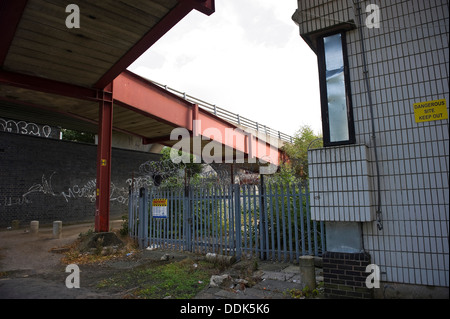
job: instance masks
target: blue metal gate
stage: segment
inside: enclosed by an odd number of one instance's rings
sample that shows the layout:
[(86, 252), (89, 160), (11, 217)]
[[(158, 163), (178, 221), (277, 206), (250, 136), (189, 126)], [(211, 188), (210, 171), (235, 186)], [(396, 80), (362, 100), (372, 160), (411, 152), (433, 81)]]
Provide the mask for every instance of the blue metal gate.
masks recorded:
[[(301, 255), (311, 255), (320, 256), (325, 249), (325, 241), (324, 224), (310, 220), (309, 195), (299, 184), (269, 184), (262, 187), (258, 185), (236, 185), (203, 187), (167, 188), (150, 187), (137, 190), (130, 190), (129, 211), (129, 235), (138, 240), (141, 247), (183, 250), (200, 253), (215, 253), (235, 256), (239, 259), (244, 255), (249, 257), (256, 256), (264, 260), (297, 262)], [(161, 200), (164, 205), (157, 207), (153, 204)]]

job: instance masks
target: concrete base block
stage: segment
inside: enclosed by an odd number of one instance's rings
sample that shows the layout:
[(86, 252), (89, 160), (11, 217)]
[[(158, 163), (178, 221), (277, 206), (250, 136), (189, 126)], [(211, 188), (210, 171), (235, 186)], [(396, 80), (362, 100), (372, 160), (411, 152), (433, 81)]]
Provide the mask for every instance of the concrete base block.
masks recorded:
[(30, 233), (33, 234), (37, 234), (39, 231), (39, 221), (31, 221), (30, 224)]
[(54, 239), (58, 239), (62, 238), (62, 221), (54, 221), (53, 224), (53, 237)]
[(300, 275), (301, 275), (302, 280), (302, 284), (312, 290), (316, 288), (316, 278), (314, 261), (314, 257), (312, 256), (301, 256), (299, 260)]

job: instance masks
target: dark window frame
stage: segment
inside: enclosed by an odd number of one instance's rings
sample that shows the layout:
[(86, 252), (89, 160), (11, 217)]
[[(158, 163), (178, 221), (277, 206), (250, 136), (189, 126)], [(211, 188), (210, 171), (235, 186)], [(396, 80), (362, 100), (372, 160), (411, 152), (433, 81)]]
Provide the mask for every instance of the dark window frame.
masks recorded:
[[(324, 147), (331, 146), (354, 144), (356, 143), (353, 113), (353, 108), (351, 96), (349, 71), (346, 39), (346, 35), (345, 31), (336, 31), (321, 35), (317, 40), (317, 52), (319, 71), (319, 78), (321, 102), (322, 125), (323, 135), (323, 141)], [(336, 35), (337, 34), (341, 34), (342, 49), (344, 66), (345, 95), (346, 99), (347, 115), (347, 121), (349, 137), (348, 140), (336, 141), (330, 141), (330, 133), (328, 105), (327, 85), (326, 78), (326, 70), (324, 42), (325, 37)]]

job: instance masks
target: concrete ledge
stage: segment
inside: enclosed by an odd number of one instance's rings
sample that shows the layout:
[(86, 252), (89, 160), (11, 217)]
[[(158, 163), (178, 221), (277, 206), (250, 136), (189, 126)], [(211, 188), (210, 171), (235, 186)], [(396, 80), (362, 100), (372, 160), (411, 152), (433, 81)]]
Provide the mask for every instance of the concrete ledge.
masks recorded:
[(394, 283), (380, 282), (380, 288), (374, 289), (374, 298), (377, 299), (445, 299), (449, 299), (449, 287), (440, 287), (420, 285)]

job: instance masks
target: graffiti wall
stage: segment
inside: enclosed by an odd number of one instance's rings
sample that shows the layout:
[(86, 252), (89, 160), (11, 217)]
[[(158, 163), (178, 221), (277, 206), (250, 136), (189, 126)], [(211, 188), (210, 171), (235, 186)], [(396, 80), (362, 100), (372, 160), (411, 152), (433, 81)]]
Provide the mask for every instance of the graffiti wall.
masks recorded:
[(37, 123), (28, 122), (21, 120), (8, 119), (0, 117), (0, 132), (4, 132), (21, 134), (41, 137), (48, 138), (54, 138), (59, 139), (60, 129), (56, 127), (52, 127), (48, 125), (36, 124)]
[[(28, 225), (31, 220), (39, 220), (42, 224), (51, 223), (55, 220), (66, 222), (93, 221), (95, 213), (96, 163), (97, 149), (96, 145), (70, 142), (49, 138), (38, 138), (47, 136), (23, 133), (25, 129), (32, 126), (8, 122), (5, 127), (11, 127), (11, 131), (2, 129), (6, 125), (0, 121), (0, 228), (11, 226), (11, 220), (19, 220), (21, 225)], [(118, 218), (127, 213), (128, 197), (128, 187), (139, 174), (139, 165), (147, 161), (159, 159), (159, 155), (113, 148), (112, 154), (111, 199), (111, 218)], [(41, 134), (46, 134), (52, 129), (37, 125)], [(20, 127), (18, 132), (15, 127)]]

